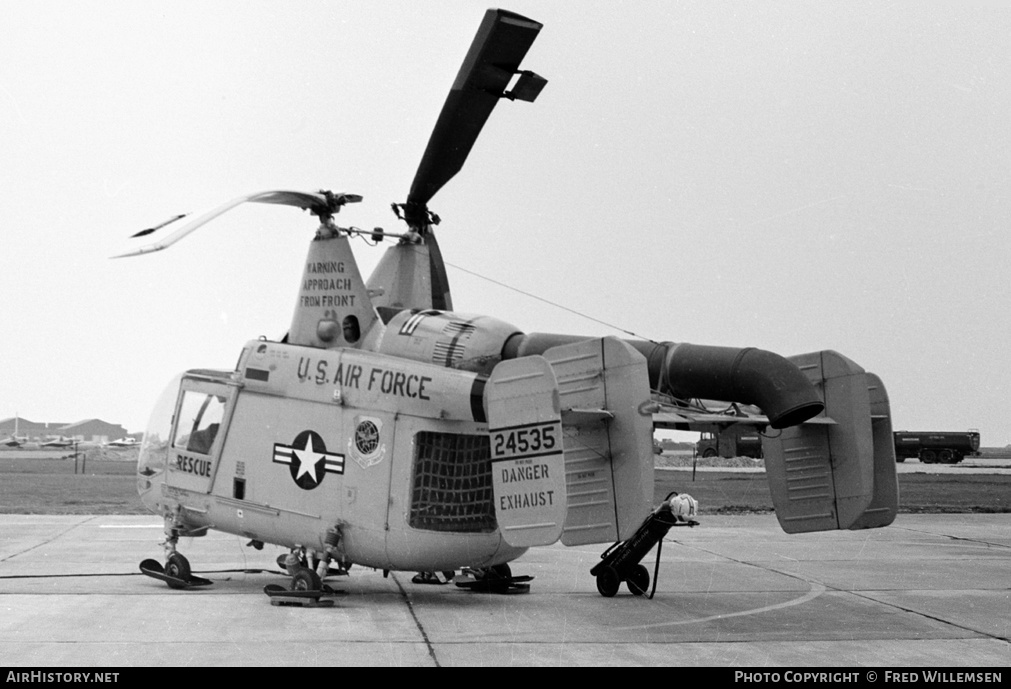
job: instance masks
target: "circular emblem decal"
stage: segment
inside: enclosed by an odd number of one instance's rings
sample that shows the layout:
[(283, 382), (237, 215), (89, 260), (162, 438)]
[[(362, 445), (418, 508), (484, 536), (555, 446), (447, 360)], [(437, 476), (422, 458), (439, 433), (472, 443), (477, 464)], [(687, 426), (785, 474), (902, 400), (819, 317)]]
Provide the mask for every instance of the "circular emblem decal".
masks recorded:
[(357, 427), (355, 442), (357, 450), (363, 455), (370, 455), (379, 447), (379, 430), (374, 422), (370, 418), (360, 422)]
[(354, 437), (348, 441), (349, 452), (356, 462), (363, 468), (368, 468), (380, 462), (385, 454), (385, 446), (381, 444), (382, 422), (378, 417), (357, 417)]

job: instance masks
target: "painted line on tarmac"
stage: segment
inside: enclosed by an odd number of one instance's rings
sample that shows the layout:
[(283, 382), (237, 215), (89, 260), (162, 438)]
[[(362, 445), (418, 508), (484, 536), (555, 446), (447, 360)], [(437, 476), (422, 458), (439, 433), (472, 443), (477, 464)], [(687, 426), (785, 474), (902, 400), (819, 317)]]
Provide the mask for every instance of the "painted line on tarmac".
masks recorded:
[(614, 628), (621, 630), (646, 629), (702, 623), (762, 613), (790, 607), (808, 602), (815, 599), (824, 593), (827, 589), (824, 585), (809, 581), (812, 589), (806, 594), (798, 598), (778, 604), (732, 613), (715, 615), (703, 618), (618, 627)]
[(107, 524), (99, 525), (99, 528), (120, 529), (143, 528), (163, 528), (164, 524), (157, 523), (155, 524), (149, 524), (127, 525), (109, 525)]
[(0, 562), (3, 562), (53, 542), (74, 529), (84, 525), (88, 522), (98, 518), (98, 515), (86, 516), (82, 521), (76, 522), (68, 526), (58, 533), (29, 547), (17, 552), (9, 554), (8, 556), (0, 558)]

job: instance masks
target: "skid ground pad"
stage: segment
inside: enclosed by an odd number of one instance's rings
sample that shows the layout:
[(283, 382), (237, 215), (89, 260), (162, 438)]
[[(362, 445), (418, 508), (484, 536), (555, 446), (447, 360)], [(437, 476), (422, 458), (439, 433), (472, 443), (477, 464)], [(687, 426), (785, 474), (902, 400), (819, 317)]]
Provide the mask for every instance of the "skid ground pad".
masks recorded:
[(181, 589), (205, 586), (213, 584), (211, 580), (206, 579), (192, 575), (187, 579), (183, 579), (171, 576), (166, 573), (162, 564), (155, 560), (151, 559), (147, 559), (140, 563), (140, 571), (146, 575), (168, 583), (171, 588)]
[(477, 592), (486, 593), (508, 594), (525, 593), (529, 592), (530, 586), (528, 582), (532, 580), (532, 576), (522, 576), (499, 578), (486, 578), (478, 579), (468, 575), (463, 577), (457, 577), (453, 582), (459, 587)]
[(264, 587), (264, 592), (270, 599), (271, 605), (280, 605), (311, 607), (331, 607), (335, 605), (334, 596), (347, 594), (346, 592), (335, 590), (325, 585), (322, 590), (309, 591), (303, 590), (291, 590), (277, 584), (269, 584)]

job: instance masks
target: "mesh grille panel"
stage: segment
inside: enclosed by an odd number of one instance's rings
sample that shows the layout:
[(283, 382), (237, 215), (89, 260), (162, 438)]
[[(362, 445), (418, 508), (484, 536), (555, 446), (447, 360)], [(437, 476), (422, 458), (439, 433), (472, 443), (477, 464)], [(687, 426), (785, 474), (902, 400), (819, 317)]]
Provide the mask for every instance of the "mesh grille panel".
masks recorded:
[(419, 432), (414, 440), (416, 449), (410, 523), (413, 528), (437, 531), (474, 532), (490, 532), (496, 528), (491, 477), (490, 446), (488, 436), (424, 432)]

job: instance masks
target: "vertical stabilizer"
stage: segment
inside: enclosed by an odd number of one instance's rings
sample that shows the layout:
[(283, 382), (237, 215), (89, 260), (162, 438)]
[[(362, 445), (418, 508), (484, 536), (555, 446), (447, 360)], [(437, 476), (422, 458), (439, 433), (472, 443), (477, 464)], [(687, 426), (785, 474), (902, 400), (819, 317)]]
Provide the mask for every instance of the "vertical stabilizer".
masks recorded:
[(554, 347), (544, 352), (558, 380), (565, 434), (565, 458), (569, 507), (562, 542), (567, 545), (608, 542), (626, 539), (633, 534), (652, 507), (654, 468), (652, 449), (652, 414), (641, 412), (642, 406), (651, 399), (645, 358), (626, 343), (616, 338), (608, 337)]
[(782, 528), (788, 533), (881, 526), (890, 521), (897, 506), (897, 486), (894, 482), (894, 459), (886, 466), (888, 452), (884, 448), (888, 402), (880, 380), (849, 359), (831, 350), (789, 357), (809, 377), (825, 401), (825, 413), (804, 424), (783, 429), (778, 435), (763, 440), (767, 476), (776, 513)]
[(890, 405), (886, 390), (881, 379), (873, 373), (866, 373), (870, 402), (871, 420), (874, 454), (874, 488), (872, 502), (858, 520), (848, 528), (852, 529), (873, 528), (886, 526), (892, 523), (897, 515), (899, 494), (895, 455), (895, 446), (890, 415)]
[(530, 547), (555, 543), (561, 534), (566, 512), (565, 476), (562, 433), (557, 384), (550, 365), (539, 355), (498, 363), (485, 387), (492, 467), (492, 478), (497, 523), (506, 542), (513, 547)]

